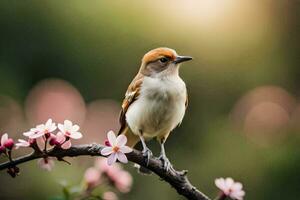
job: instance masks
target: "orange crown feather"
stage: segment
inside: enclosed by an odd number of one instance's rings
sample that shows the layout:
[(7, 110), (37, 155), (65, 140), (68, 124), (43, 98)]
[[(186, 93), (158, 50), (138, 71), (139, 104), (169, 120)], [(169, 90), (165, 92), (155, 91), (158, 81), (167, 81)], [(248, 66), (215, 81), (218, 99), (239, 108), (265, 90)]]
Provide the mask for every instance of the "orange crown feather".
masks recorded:
[(161, 47), (162, 48), (157, 48), (150, 51), (145, 54), (142, 60), (143, 63), (148, 63), (156, 60), (162, 57), (167, 57), (171, 59), (171, 60), (175, 60), (177, 54), (174, 50), (169, 48), (165, 48)]

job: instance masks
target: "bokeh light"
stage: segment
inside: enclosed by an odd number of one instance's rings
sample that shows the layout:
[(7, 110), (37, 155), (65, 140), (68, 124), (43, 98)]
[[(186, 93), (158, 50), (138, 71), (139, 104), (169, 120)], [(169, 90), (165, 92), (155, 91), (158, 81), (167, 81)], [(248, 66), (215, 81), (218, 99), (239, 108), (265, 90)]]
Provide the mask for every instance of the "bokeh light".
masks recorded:
[(82, 131), (85, 133), (84, 137), (80, 142), (90, 143), (95, 142), (102, 143), (106, 137), (107, 132), (111, 130), (115, 131), (116, 132), (118, 131), (119, 125), (118, 118), (120, 110), (120, 104), (112, 100), (96, 100), (91, 102), (87, 105), (87, 111), (85, 121), (82, 127)]
[(296, 101), (287, 91), (282, 88), (275, 86), (262, 86), (252, 90), (246, 94), (238, 101), (233, 110), (231, 114), (231, 118), (236, 127), (242, 128), (251, 138), (255, 138), (259, 141), (263, 143), (267, 141), (269, 142), (275, 139), (281, 138), (290, 124), (291, 115), (294, 110)]
[(56, 79), (48, 79), (42, 81), (35, 86), (30, 92), (27, 97), (25, 105), (26, 115), (31, 124), (37, 124), (42, 123), (46, 121), (51, 117), (54, 121), (62, 123), (66, 118), (76, 123), (80, 124), (84, 121), (86, 109), (85, 108), (85, 103), (81, 95), (72, 85), (65, 81)]
[(5, 132), (10, 133), (11, 136), (16, 136), (20, 134), (21, 130), (23, 130), (26, 126), (25, 120), (24, 117), (23, 109), (19, 103), (15, 100), (10, 97), (4, 96), (0, 96), (0, 128), (1, 126), (0, 134), (7, 133)]

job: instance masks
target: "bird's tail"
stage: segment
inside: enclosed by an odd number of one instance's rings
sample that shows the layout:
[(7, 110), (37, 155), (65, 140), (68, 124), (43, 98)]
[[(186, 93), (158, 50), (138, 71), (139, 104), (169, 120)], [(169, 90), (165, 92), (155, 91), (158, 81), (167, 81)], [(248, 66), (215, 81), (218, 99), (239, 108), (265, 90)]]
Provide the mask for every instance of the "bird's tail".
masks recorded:
[[(127, 138), (127, 143), (126, 145), (132, 148), (140, 141), (139, 137), (134, 134), (128, 126), (124, 127), (126, 128), (121, 128), (118, 134), (118, 135), (122, 134), (126, 136)], [(137, 168), (138, 173), (139, 173), (143, 175), (149, 175), (153, 173), (148, 169), (144, 167), (137, 164), (135, 164), (134, 167)]]
[(122, 134), (126, 136), (127, 138), (127, 143), (126, 145), (132, 148), (139, 142), (139, 137), (134, 134), (133, 133), (129, 127), (127, 125), (125, 128), (121, 129), (120, 130), (118, 134), (118, 135)]

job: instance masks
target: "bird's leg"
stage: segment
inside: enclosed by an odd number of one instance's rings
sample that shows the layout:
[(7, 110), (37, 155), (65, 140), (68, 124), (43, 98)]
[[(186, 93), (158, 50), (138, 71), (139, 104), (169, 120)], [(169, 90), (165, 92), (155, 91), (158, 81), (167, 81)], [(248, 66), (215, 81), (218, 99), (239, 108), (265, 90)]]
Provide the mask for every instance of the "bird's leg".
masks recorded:
[(142, 132), (141, 130), (139, 135), (143, 148), (142, 153), (144, 157), (146, 165), (147, 166), (148, 166), (151, 155), (152, 157), (152, 153), (151, 151), (147, 146), (145, 142), (145, 140), (142, 134)]
[(162, 161), (164, 170), (167, 172), (171, 169), (173, 169), (173, 167), (166, 155), (165, 150), (164, 143), (165, 145), (165, 140), (163, 137), (160, 141), (161, 147), (161, 152), (159, 158)]

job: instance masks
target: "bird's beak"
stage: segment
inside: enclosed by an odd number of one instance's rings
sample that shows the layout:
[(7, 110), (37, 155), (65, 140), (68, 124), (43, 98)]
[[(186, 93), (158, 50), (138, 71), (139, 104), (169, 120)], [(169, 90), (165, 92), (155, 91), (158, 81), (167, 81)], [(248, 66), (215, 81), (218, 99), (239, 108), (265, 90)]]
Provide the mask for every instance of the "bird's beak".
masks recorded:
[(177, 56), (175, 60), (174, 61), (175, 65), (176, 64), (184, 62), (191, 60), (192, 60), (192, 57), (188, 56)]

